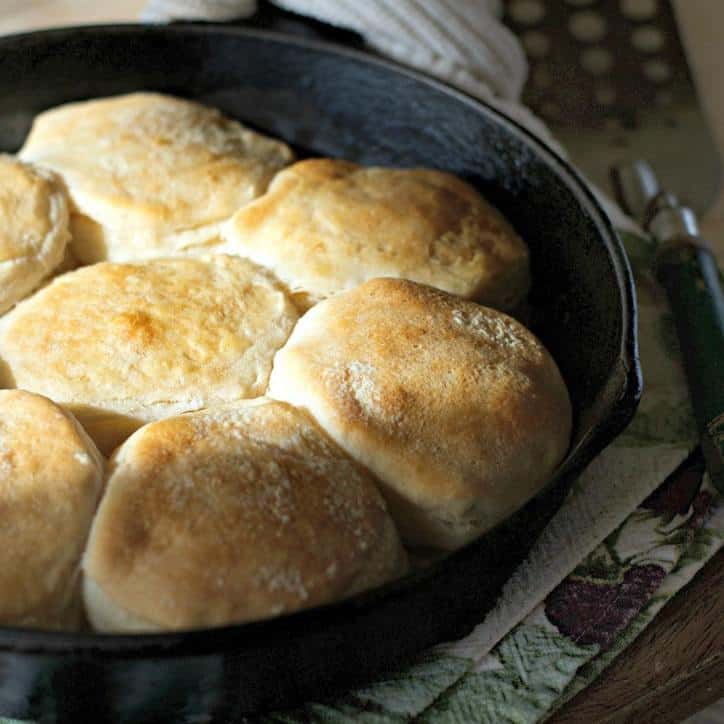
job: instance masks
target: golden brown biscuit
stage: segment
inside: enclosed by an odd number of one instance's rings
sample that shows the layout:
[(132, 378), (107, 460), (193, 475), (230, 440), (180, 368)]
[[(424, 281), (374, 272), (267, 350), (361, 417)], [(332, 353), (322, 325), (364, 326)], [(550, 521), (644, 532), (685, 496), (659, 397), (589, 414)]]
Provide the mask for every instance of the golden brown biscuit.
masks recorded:
[(106, 455), (142, 424), (169, 415), (234, 400), (257, 396), (265, 392), (273, 354), (284, 344), (297, 319), (297, 311), (277, 283), (246, 260), (221, 255), (210, 257), (159, 259), (142, 264), (102, 263), (67, 273), (18, 306), (0, 321), (0, 387), (21, 387), (43, 394), (69, 407)]
[(264, 618), (333, 601), (386, 582), (406, 572), (406, 556), (372, 477), (348, 458), (305, 414), (283, 403), (260, 399), (158, 421), (137, 431), (113, 456), (107, 492), (95, 520), (84, 560), (86, 609), (94, 628), (105, 631), (147, 631), (215, 626)]
[(535, 336), (508, 315), (409, 281), (377, 279), (318, 304), (301, 319), (287, 343), (275, 356), (268, 395), (308, 410), (339, 445), (382, 480), (382, 490), (404, 540), (410, 544), (454, 549), (477, 537), (521, 506), (546, 482), (568, 448), (571, 425), (571, 409), (567, 391), (556, 364)]
[(0, 315), (36, 288), (62, 261), (70, 238), (68, 202), (65, 193), (53, 173), (19, 161), (11, 156), (0, 154)]
[(499, 308), (512, 309), (526, 296), (529, 285), (528, 248), (505, 219), (470, 186), (451, 174), (425, 169), (404, 170), (384, 168), (365, 168), (347, 161), (324, 159), (300, 161), (277, 175), (265, 196), (239, 210), (223, 230), (226, 251), (244, 256), (272, 270), (306, 308), (321, 300), (375, 277), (407, 278)]
[(181, 99), (154, 93), (136, 93), (128, 95), (69, 104), (39, 114), (19, 156), (56, 170), (64, 179), (73, 203), (71, 225), (74, 252), (82, 264), (106, 260), (122, 261), (162, 256), (206, 244), (217, 237), (219, 223), (229, 218), (237, 209), (264, 192), (274, 174), (294, 159), (291, 151), (285, 144), (257, 133), (224, 116), (220, 111)]
[(46, 398), (20, 390), (0, 390), (0, 507), (2, 511), (0, 546), (2, 561), (0, 568), (0, 625), (58, 628), (76, 628), (80, 620), (79, 562), (102, 489), (103, 477), (103, 462), (95, 446), (72, 416)]

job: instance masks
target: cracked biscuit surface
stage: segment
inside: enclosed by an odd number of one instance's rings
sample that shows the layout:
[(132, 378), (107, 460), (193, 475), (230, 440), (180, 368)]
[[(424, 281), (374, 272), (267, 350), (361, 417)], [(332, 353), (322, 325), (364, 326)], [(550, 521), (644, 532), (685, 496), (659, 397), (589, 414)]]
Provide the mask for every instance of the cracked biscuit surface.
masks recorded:
[(126, 441), (111, 460), (108, 490), (95, 520), (84, 559), (84, 598), (93, 627), (105, 631), (152, 631), (222, 625), (270, 617), (333, 601), (381, 584), (406, 572), (406, 555), (372, 476), (341, 451), (307, 415), (288, 405), (262, 398), (171, 418), (147, 425)]
[(218, 225), (249, 201), (264, 193), (274, 174), (293, 160), (293, 153), (285, 143), (250, 130), (217, 110), (190, 101), (156, 93), (137, 93), (75, 103), (48, 110), (37, 117), (19, 156), (55, 170), (64, 180), (72, 202), (71, 225), (74, 254), (85, 265), (105, 260), (124, 261), (168, 255), (213, 243), (218, 237)]
[(67, 273), (19, 305), (0, 321), (0, 387), (20, 387), (43, 394), (69, 407), (106, 455), (143, 423), (170, 415), (265, 393), (273, 355), (284, 344), (299, 315), (285, 293), (269, 275), (243, 259), (221, 255), (207, 257), (159, 259), (137, 264), (100, 263)]

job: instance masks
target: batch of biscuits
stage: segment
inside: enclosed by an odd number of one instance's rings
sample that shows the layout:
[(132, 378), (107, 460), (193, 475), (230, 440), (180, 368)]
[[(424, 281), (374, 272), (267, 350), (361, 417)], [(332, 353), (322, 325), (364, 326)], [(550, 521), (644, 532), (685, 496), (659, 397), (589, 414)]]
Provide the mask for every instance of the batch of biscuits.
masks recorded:
[(527, 247), (508, 222), (468, 183), (442, 170), (364, 167), (347, 160), (315, 158), (298, 161), (285, 143), (253, 131), (213, 108), (161, 94), (143, 92), (70, 104), (40, 113), (17, 156), (0, 156), (0, 602), (0, 625), (109, 632), (154, 632), (244, 623), (336, 601), (407, 575), (417, 551), (453, 552), (497, 525), (544, 487), (569, 447), (571, 404), (561, 373), (541, 342), (514, 316), (531, 284)]

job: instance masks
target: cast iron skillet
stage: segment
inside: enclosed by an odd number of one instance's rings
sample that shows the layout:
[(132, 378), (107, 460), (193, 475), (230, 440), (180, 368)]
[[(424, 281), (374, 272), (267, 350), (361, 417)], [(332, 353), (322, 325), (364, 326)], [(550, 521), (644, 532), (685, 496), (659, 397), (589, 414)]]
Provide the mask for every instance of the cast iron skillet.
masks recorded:
[(132, 721), (231, 720), (243, 713), (283, 707), (321, 696), (393, 668), (429, 646), (466, 634), (493, 604), (501, 586), (563, 500), (575, 476), (630, 421), (640, 396), (641, 380), (637, 357), (634, 290), (630, 270), (619, 242), (605, 215), (572, 169), (539, 142), (496, 111), (424, 77), (354, 51), (262, 31), (206, 25), (162, 27), (125, 26), (54, 30), (0, 39), (0, 148), (11, 151), (20, 145), (36, 112), (67, 101), (145, 89), (160, 90), (201, 100), (310, 152), (387, 165), (436, 167), (453, 172), (470, 181), (509, 217), (532, 249), (534, 329), (559, 362), (576, 410), (573, 444), (554, 481), (510, 521), (425, 572), (348, 601), (259, 623), (164, 635), (116, 636), (0, 629), (0, 715), (80, 721)]

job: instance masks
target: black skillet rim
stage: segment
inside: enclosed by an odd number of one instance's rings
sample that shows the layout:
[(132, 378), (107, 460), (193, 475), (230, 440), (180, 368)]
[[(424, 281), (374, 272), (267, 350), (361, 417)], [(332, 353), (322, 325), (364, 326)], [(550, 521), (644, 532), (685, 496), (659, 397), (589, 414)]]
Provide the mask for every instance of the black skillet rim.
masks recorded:
[[(622, 313), (621, 341), (617, 365), (611, 368), (604, 387), (615, 386), (617, 399), (609, 405), (606, 417), (568, 454), (553, 480), (532, 499), (538, 498), (562, 477), (574, 477), (624, 429), (635, 413), (641, 394), (643, 383), (638, 353), (636, 293), (630, 264), (609, 218), (579, 173), (564, 159), (519, 123), (497, 108), (421, 73), (362, 51), (347, 48), (333, 43), (307, 39), (285, 33), (211, 23), (183, 23), (161, 26), (136, 23), (72, 26), (8, 35), (0, 39), (0, 54), (5, 46), (26, 45), (27, 49), (47, 38), (108, 32), (138, 35), (162, 32), (177, 34), (221, 34), (254, 38), (346, 57), (359, 63), (377, 66), (389, 73), (401, 74), (445, 94), (487, 116), (513, 134), (549, 166), (567, 187), (595, 226), (611, 258), (619, 291)], [(376, 605), (378, 601), (409, 590), (421, 576), (433, 576), (440, 565), (473, 555), (484, 535), (419, 575), (416, 574), (342, 601), (292, 613), (273, 619), (221, 627), (156, 634), (131, 634), (71, 633), (22, 628), (0, 627), (0, 650), (29, 655), (100, 654), (109, 658), (128, 659), (160, 657), (212, 655), (248, 647), (273, 633), (275, 637), (319, 630), (330, 622)]]

